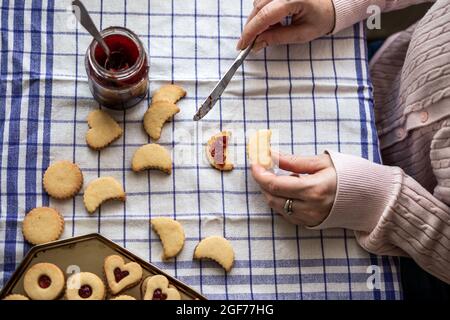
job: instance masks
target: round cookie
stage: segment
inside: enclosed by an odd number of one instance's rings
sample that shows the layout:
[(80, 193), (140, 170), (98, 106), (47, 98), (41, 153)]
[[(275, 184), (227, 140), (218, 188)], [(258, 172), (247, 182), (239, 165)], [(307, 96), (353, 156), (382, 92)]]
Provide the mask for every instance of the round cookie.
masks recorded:
[(3, 300), (7, 301), (20, 300), (30, 300), (29, 298), (23, 295), (19, 294), (11, 294), (2, 299)]
[(64, 229), (64, 220), (60, 213), (53, 208), (45, 207), (39, 207), (31, 210), (25, 217), (23, 221), (22, 228), (23, 235), (26, 240), (32, 244), (41, 244), (57, 240), (61, 235)]
[(104, 284), (102, 280), (96, 275), (92, 273), (88, 272), (82, 272), (74, 274), (68, 278), (67, 283), (66, 296), (67, 300), (104, 300), (106, 295), (106, 289)]
[(23, 282), (24, 289), (29, 298), (33, 300), (53, 300), (58, 298), (61, 294), (64, 288), (65, 282), (64, 274), (56, 265), (49, 263), (37, 263), (27, 270), (24, 277), (24, 284)]
[(83, 182), (83, 176), (81, 171), (77, 165), (69, 161), (64, 160), (58, 161), (49, 166), (45, 172), (43, 178), (43, 184), (44, 188), (48, 194), (52, 197), (56, 199), (66, 199), (70, 198), (74, 196), (78, 193), (82, 186)]

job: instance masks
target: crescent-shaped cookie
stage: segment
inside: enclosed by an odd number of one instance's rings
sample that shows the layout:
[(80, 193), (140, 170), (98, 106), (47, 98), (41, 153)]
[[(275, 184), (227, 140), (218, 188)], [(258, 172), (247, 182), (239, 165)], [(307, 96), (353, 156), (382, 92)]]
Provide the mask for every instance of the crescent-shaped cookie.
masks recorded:
[(231, 171), (234, 166), (229, 160), (228, 153), (228, 145), (231, 134), (229, 131), (224, 131), (217, 134), (210, 138), (207, 144), (206, 148), (206, 152), (207, 158), (211, 165), (213, 167), (221, 171)]
[(152, 97), (152, 104), (162, 101), (170, 102), (170, 103), (174, 104), (177, 102), (186, 95), (186, 91), (181, 87), (173, 84), (169, 84), (163, 86), (154, 93)]
[(101, 204), (108, 200), (116, 200), (125, 201), (126, 195), (122, 186), (115, 178), (111, 177), (102, 177), (94, 180), (89, 183), (85, 190), (84, 195), (84, 203), (86, 208), (89, 213), (93, 213)]
[(212, 259), (218, 263), (228, 272), (230, 271), (233, 265), (234, 261), (234, 252), (233, 248), (228, 240), (222, 237), (218, 236), (210, 236), (200, 241), (196, 247), (194, 253), (194, 259)]
[(177, 221), (173, 219), (166, 217), (160, 217), (151, 219), (151, 224), (153, 229), (159, 236), (163, 246), (163, 259), (169, 259), (176, 256), (180, 252), (184, 245), (185, 239), (184, 229), (181, 224)]
[(262, 166), (267, 169), (271, 168), (273, 165), (270, 142), (271, 138), (271, 130), (259, 130), (253, 134), (249, 139), (247, 148), (248, 154), (251, 164), (258, 164)]
[(147, 144), (137, 149), (132, 159), (132, 170), (136, 172), (149, 169), (154, 169), (162, 171), (168, 174), (171, 174), (172, 166), (172, 162), (171, 157), (169, 153), (166, 149), (161, 146), (157, 144)]
[(90, 112), (87, 119), (88, 125), (90, 129), (87, 131), (86, 138), (86, 142), (92, 149), (99, 150), (106, 147), (121, 136), (123, 132), (122, 128), (118, 124), (109, 114), (101, 110), (95, 110)]
[(161, 133), (163, 125), (168, 121), (176, 114), (181, 110), (173, 103), (165, 101), (159, 101), (154, 103), (153, 103), (145, 113), (143, 122), (144, 124), (144, 128), (147, 133), (152, 139), (157, 140), (160, 138)]

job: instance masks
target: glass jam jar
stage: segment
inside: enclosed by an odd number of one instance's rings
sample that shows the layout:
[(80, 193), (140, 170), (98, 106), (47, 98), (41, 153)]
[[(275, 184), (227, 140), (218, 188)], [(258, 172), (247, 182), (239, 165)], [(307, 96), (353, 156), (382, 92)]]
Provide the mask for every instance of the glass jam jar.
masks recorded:
[(120, 110), (127, 109), (135, 105), (147, 96), (149, 81), (149, 70), (147, 54), (143, 45), (136, 34), (126, 28), (114, 26), (100, 31), (103, 38), (111, 52), (109, 60), (104, 51), (97, 41), (93, 40), (87, 50), (85, 57), (85, 65), (88, 78), (89, 87), (96, 101), (108, 108)]

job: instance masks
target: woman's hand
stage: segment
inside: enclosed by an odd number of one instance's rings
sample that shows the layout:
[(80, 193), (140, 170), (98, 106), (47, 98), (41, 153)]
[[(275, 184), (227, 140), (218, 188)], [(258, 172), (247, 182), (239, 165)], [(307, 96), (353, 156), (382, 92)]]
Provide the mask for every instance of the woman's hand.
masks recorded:
[[(244, 49), (257, 37), (253, 50), (257, 51), (269, 45), (277, 45), (293, 43), (304, 43), (320, 37), (331, 32), (333, 30), (335, 22), (335, 15), (332, 0), (254, 0), (254, 9), (250, 14), (239, 41), (237, 45), (237, 49)], [(287, 16), (292, 16), (292, 24), (288, 26), (283, 26), (279, 23)]]
[[(315, 226), (321, 223), (329, 214), (335, 199), (337, 183), (337, 178), (335, 169), (329, 155), (323, 154), (318, 156), (310, 157), (275, 155), (279, 161), (279, 167), (284, 170), (292, 172), (295, 175), (287, 176), (277, 176), (258, 165), (252, 165), (252, 173), (255, 180), (261, 187), (269, 206), (276, 212), (282, 215), (289, 221), (295, 224), (305, 225), (311, 227)], [(284, 211), (284, 206), (287, 199), (293, 200), (292, 209), (293, 214), (287, 215)], [(306, 174), (308, 175), (297, 176), (300, 174)]]

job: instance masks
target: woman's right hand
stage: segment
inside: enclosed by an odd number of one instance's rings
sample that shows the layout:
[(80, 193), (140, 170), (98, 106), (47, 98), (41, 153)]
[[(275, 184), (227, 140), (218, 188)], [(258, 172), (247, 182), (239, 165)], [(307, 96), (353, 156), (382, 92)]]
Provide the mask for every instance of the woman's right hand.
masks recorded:
[[(302, 43), (310, 41), (332, 32), (335, 22), (335, 17), (334, 6), (331, 0), (254, 0), (254, 10), (250, 14), (239, 41), (237, 45), (237, 49), (244, 49), (256, 39), (254, 50), (257, 51), (262, 49), (267, 46), (294, 43)], [(288, 26), (283, 26), (279, 23), (287, 16), (292, 16), (292, 23)]]

